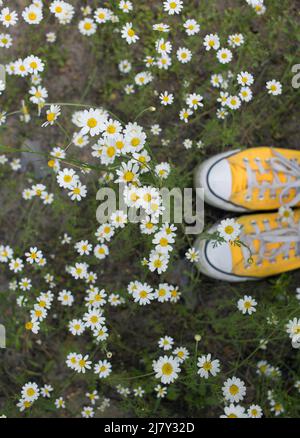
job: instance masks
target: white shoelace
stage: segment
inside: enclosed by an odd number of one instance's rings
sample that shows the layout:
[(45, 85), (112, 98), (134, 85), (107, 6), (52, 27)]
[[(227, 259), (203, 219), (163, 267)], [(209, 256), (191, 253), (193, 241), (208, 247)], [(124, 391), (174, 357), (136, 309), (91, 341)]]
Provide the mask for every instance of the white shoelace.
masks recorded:
[[(283, 258), (289, 259), (289, 254), (292, 249), (295, 249), (295, 255), (300, 257), (300, 222), (296, 224), (289, 224), (286, 228), (279, 227), (275, 229), (271, 229), (269, 221), (265, 219), (264, 223), (265, 231), (261, 231), (258, 225), (255, 221), (252, 222), (255, 232), (251, 234), (241, 234), (240, 239), (247, 247), (242, 246), (243, 255), (245, 262), (245, 268), (250, 267), (249, 258), (249, 248), (253, 255), (257, 256), (256, 265), (261, 265), (264, 258), (272, 262), (276, 262), (276, 258), (279, 254), (283, 254)], [(271, 244), (274, 243), (282, 243), (278, 247), (267, 253), (267, 244)], [(257, 253), (254, 247), (254, 241), (258, 240), (261, 242)]]
[[(286, 158), (281, 154), (273, 149), (274, 158), (265, 161), (269, 164), (270, 169), (265, 169), (262, 164), (261, 160), (259, 158), (255, 159), (259, 171), (262, 175), (270, 170), (273, 174), (273, 182), (271, 183), (266, 181), (260, 184), (257, 180), (256, 175), (257, 177), (256, 171), (252, 169), (247, 159), (244, 160), (246, 168), (248, 180), (248, 186), (247, 199), (250, 201), (253, 189), (258, 188), (259, 190), (259, 199), (263, 200), (267, 190), (270, 190), (270, 196), (275, 198), (277, 189), (281, 189), (280, 198), (280, 204), (284, 205), (288, 207), (296, 205), (300, 202), (300, 167), (295, 160), (290, 160)], [(283, 199), (288, 196), (292, 189), (296, 189), (296, 194), (292, 201), (288, 203), (284, 203)], [(283, 173), (287, 179), (284, 183), (280, 181), (278, 173)]]

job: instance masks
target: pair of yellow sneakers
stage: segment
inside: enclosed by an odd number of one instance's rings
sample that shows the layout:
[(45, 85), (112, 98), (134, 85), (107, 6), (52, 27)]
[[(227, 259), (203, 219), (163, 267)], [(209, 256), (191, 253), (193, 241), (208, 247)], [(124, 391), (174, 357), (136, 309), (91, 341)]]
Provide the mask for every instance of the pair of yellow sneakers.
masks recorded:
[[(218, 246), (212, 241), (198, 240), (195, 245), (199, 253), (198, 266), (201, 272), (215, 279), (234, 282), (260, 279), (300, 268), (300, 209), (290, 210), (290, 207), (300, 206), (300, 151), (266, 147), (257, 147), (244, 150), (236, 150), (216, 155), (202, 163), (196, 171), (196, 187), (204, 187), (204, 199), (209, 204), (228, 211), (248, 213), (261, 210), (265, 212), (257, 214), (247, 214), (239, 217), (235, 220), (241, 227), (241, 233), (239, 238), (246, 246), (237, 246), (230, 242)], [(215, 224), (208, 232), (213, 232), (217, 230), (219, 224)], [(246, 245), (250, 248), (253, 258), (249, 261), (249, 251)], [(272, 210), (277, 210), (277, 212), (268, 212)]]

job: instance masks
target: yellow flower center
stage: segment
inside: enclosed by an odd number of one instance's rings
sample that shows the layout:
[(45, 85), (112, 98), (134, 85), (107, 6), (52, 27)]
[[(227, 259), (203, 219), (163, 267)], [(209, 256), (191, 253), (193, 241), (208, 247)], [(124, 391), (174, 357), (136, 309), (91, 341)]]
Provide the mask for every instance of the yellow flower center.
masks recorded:
[(234, 228), (230, 225), (229, 225), (225, 227), (225, 233), (230, 235), (234, 232)]
[(112, 146), (111, 146), (107, 148), (107, 154), (111, 159), (115, 154), (115, 148)]
[(55, 166), (55, 160), (50, 160), (48, 161), (48, 165), (51, 169), (52, 168)]
[(28, 396), (31, 397), (35, 395), (35, 390), (32, 388), (28, 388), (27, 393)]
[(238, 386), (234, 384), (230, 386), (229, 390), (230, 394), (234, 396), (234, 395), (238, 394), (239, 390)]
[(92, 28), (92, 24), (90, 22), (86, 22), (84, 25), (84, 27), (86, 30), (90, 30)]
[(166, 247), (168, 244), (168, 240), (165, 238), (161, 238), (160, 240), (160, 244), (162, 247)]
[(37, 16), (36, 13), (32, 12), (31, 11), (28, 15), (29, 20), (32, 21), (36, 20)]
[(140, 139), (138, 138), (133, 138), (131, 141), (131, 145), (134, 147), (136, 147), (140, 145)]
[(110, 134), (114, 134), (116, 131), (116, 127), (113, 125), (109, 125), (107, 128), (107, 132)]
[(133, 172), (129, 171), (127, 171), (124, 175), (124, 180), (127, 182), (129, 182), (133, 180), (134, 179), (134, 175)]
[(172, 374), (173, 370), (173, 365), (168, 362), (166, 363), (162, 366), (162, 371), (163, 375), (171, 376), (170, 375)]
[(50, 122), (54, 121), (55, 119), (55, 113), (51, 112), (47, 114), (47, 121)]
[(90, 118), (89, 120), (88, 118), (87, 124), (89, 128), (95, 128), (97, 125), (97, 120), (94, 118)]
[(33, 327), (33, 323), (31, 322), (27, 322), (25, 325), (25, 329), (27, 330), (31, 330)]
[(162, 265), (162, 261), (159, 259), (158, 259), (154, 261), (154, 267), (156, 268), (160, 268)]
[(165, 289), (161, 289), (158, 291), (158, 295), (161, 297), (164, 297), (166, 294), (166, 290)]
[(211, 362), (206, 361), (203, 365), (203, 369), (206, 371), (210, 371), (212, 369), (212, 365)]
[(91, 322), (94, 324), (98, 322), (98, 318), (96, 315), (91, 317)]

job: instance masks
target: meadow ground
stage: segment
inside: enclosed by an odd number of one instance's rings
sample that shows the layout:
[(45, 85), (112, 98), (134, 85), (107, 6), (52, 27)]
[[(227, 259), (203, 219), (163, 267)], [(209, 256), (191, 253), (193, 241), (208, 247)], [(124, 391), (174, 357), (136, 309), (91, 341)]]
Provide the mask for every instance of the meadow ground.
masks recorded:
[[(68, 1), (76, 12), (63, 23), (59, 13), (52, 13), (48, 8), (63, 2), (35, 2), (34, 8), (43, 11), (43, 19), (37, 24), (30, 24), (21, 16), (29, 1), (4, 1), (0, 8), (0, 19), (5, 6), (18, 13), (19, 20), (15, 25), (5, 26), (5, 19), (0, 22), (0, 63), (6, 67), (6, 88), (0, 97), (0, 262), (0, 321), (6, 328), (7, 348), (0, 351), (0, 415), (11, 417), (77, 417), (81, 416), (142, 417), (219, 417), (232, 402), (235, 406), (231, 414), (243, 417), (251, 405), (258, 405), (266, 417), (299, 417), (300, 365), (299, 350), (292, 347), (286, 325), (295, 318), (300, 331), (300, 308), (296, 293), (300, 273), (296, 271), (254, 283), (234, 284), (212, 280), (201, 274), (185, 255), (193, 245), (193, 236), (184, 235), (184, 226), (178, 225), (167, 269), (159, 275), (141, 262), (153, 251), (153, 235), (142, 233), (138, 225), (130, 223), (119, 229), (115, 222), (115, 236), (102, 239), (96, 217), (98, 188), (108, 185), (116, 190), (115, 180), (122, 164), (145, 157), (147, 165), (137, 164), (137, 179), (142, 186), (192, 188), (195, 167), (209, 156), (232, 149), (265, 146), (299, 149), (299, 89), (292, 87), (293, 67), (299, 63), (299, 3), (294, 0), (256, 2), (256, 9), (244, 0), (183, 1), (183, 10), (171, 15), (163, 7), (163, 0), (132, 1), (133, 10), (128, 11), (116, 1)], [(132, 141), (129, 123), (139, 123), (138, 136), (144, 147), (135, 156), (132, 148), (121, 154), (103, 147), (103, 130), (93, 137), (89, 125), (81, 142), (83, 123), (78, 112), (101, 107), (103, 112), (92, 117), (110, 118), (115, 130), (126, 128)], [(236, 78), (240, 72), (249, 72), (254, 78), (252, 99), (235, 109), (219, 103), (220, 93), (238, 95), (240, 91)], [(153, 362), (165, 356), (175, 356), (182, 347), (186, 360), (179, 359), (180, 371), (171, 384), (154, 375)], [(128, 285), (136, 280), (138, 289), (167, 284), (169, 299), (160, 303), (148, 289), (149, 304), (142, 305)], [(203, 43), (205, 35), (216, 34), (222, 47), (229, 48), (233, 56), (229, 63), (219, 62), (216, 49), (206, 50)], [(198, 359), (207, 354), (219, 362), (219, 370), (207, 379), (199, 375)], [(224, 381), (235, 376), (247, 391), (239, 398), (223, 395)], [(57, 177), (63, 169), (76, 179), (75, 186), (83, 192), (81, 201), (71, 200), (73, 186), (58, 184)], [(257, 301), (256, 312), (245, 316), (237, 309), (237, 301), (248, 294)], [(234, 215), (205, 206), (205, 229), (216, 221)], [(185, 123), (187, 96), (193, 93), (204, 98)], [(70, 353), (80, 354), (93, 366), (82, 373), (88, 364), (82, 362), (79, 368), (65, 361)], [(47, 127), (41, 127), (49, 115), (51, 102), (60, 103), (60, 113)], [(135, 34), (127, 31), (127, 39), (138, 35), (139, 39), (130, 45), (121, 35), (126, 23), (132, 23)], [(272, 80), (280, 81), (282, 94), (269, 94), (265, 84)], [(33, 54), (43, 66), (40, 73), (23, 60)], [(164, 349), (157, 343), (166, 336), (173, 338), (175, 344)], [(187, 19), (195, 20), (201, 27), (187, 34)], [(185, 49), (193, 57), (186, 64), (177, 49)], [(174, 102), (165, 106), (160, 94), (173, 94)], [(24, 253), (35, 247), (43, 252), (34, 258)], [(167, 179), (160, 178), (157, 165), (164, 163)], [(87, 323), (93, 311), (102, 324)], [(12, 36), (12, 45), (6, 49), (3, 34)], [(160, 23), (170, 26), (167, 32), (152, 27)], [(52, 385), (51, 398), (46, 397), (44, 385)], [(228, 42), (229, 36), (241, 35), (238, 43)], [(85, 395), (96, 391), (100, 399), (92, 400)], [(84, 333), (76, 336), (75, 319)], [(99, 254), (85, 248), (87, 240)], [(63, 291), (71, 291), (64, 306)], [(105, 8), (97, 17), (93, 19), (96, 8)], [(172, 44), (169, 54), (166, 40)], [(20, 270), (11, 264), (17, 260)], [(25, 385), (30, 382), (32, 394)]]

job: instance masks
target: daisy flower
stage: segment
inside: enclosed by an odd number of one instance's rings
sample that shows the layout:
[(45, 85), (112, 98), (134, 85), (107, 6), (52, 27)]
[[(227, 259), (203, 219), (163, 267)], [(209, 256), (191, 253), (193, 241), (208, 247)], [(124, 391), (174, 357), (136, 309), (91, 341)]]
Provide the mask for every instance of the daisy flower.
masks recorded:
[(200, 31), (200, 26), (197, 22), (196, 20), (192, 19), (187, 19), (183, 25), (188, 36), (191, 36), (199, 33)]
[(198, 359), (197, 365), (199, 369), (198, 368), (198, 373), (201, 377), (207, 379), (211, 373), (212, 376), (216, 376), (219, 373), (220, 369), (220, 361), (218, 360), (212, 360), (211, 358), (211, 354), (207, 354), (209, 355), (203, 355), (200, 357)]
[(246, 296), (246, 294), (243, 298), (238, 300), (237, 306), (240, 311), (244, 314), (248, 314), (250, 315), (254, 312), (256, 312), (256, 308), (257, 302), (250, 296)]
[(164, 11), (168, 12), (169, 15), (179, 14), (181, 11), (183, 7), (183, 1), (181, 0), (167, 0), (163, 2)]
[(91, 369), (91, 366), (92, 362), (88, 360), (89, 358), (89, 356), (88, 355), (82, 356), (80, 353), (77, 358), (77, 362), (74, 369), (76, 371), (79, 373), (83, 373), (83, 375), (86, 371), (87, 370)]
[(222, 220), (217, 229), (220, 235), (226, 242), (233, 241), (237, 239), (241, 231), (241, 226), (233, 219), (224, 219), (226, 220)]
[(166, 337), (161, 338), (158, 343), (159, 348), (161, 348), (166, 351), (172, 349), (172, 347), (174, 343), (174, 339), (169, 336), (164, 336)]
[(238, 378), (234, 377), (227, 379), (224, 384), (222, 388), (223, 395), (227, 401), (231, 402), (232, 403), (237, 403), (242, 400), (243, 400), (246, 394), (246, 388), (244, 382)]
[(42, 127), (45, 127), (49, 125), (53, 125), (59, 116), (61, 112), (60, 106), (56, 105), (51, 105), (49, 110), (47, 110), (46, 115), (47, 122), (43, 123)]
[(84, 418), (93, 418), (95, 414), (94, 409), (91, 407), (83, 407), (81, 412), (81, 416)]
[(16, 12), (15, 11), (11, 11), (8, 7), (6, 7), (2, 9), (0, 13), (0, 22), (1, 22), (3, 26), (8, 27), (13, 26), (17, 23), (18, 19), (18, 16)]
[(204, 46), (208, 52), (209, 51), (212, 49), (217, 50), (220, 48), (220, 40), (218, 35), (216, 34), (209, 34), (204, 37)]
[(82, 198), (86, 197), (87, 193), (87, 189), (85, 185), (83, 185), (78, 181), (77, 181), (69, 189), (68, 195), (71, 199), (73, 201), (81, 201)]
[(0, 36), (0, 48), (7, 48), (7, 49), (12, 46), (13, 41), (12, 37), (8, 34), (1, 33)]
[(97, 23), (102, 24), (106, 22), (111, 20), (112, 14), (112, 13), (109, 9), (105, 8), (97, 8), (94, 13), (94, 18)]
[(245, 412), (245, 408), (239, 405), (230, 404), (230, 405), (225, 407), (224, 410), (224, 414), (221, 415), (220, 418), (248, 418), (247, 414)]
[(178, 359), (177, 359), (172, 356), (161, 356), (157, 361), (153, 361), (153, 369), (155, 373), (155, 378), (160, 379), (163, 384), (169, 384), (173, 382), (177, 379), (180, 372), (180, 368)]
[(53, 387), (50, 385), (45, 384), (44, 386), (40, 388), (40, 392), (42, 397), (46, 398), (50, 398), (51, 394), (52, 390), (53, 392)]
[(244, 36), (241, 34), (233, 34), (228, 37), (228, 42), (229, 46), (233, 47), (233, 48), (241, 46), (243, 43), (244, 45)]
[(58, 397), (60, 398), (56, 399), (54, 403), (56, 408), (59, 409), (65, 409), (65, 402), (63, 398), (62, 397)]
[(254, 82), (254, 76), (247, 72), (242, 72), (238, 74), (237, 77), (238, 84), (242, 86), (251, 86)]
[(266, 87), (268, 91), (268, 93), (274, 96), (281, 95), (282, 93), (282, 85), (279, 81), (273, 80), (266, 82)]
[(239, 97), (237, 96), (229, 96), (227, 100), (227, 105), (230, 109), (235, 110), (239, 109), (241, 105), (241, 101)]
[(262, 408), (258, 405), (253, 404), (248, 408), (247, 413), (248, 417), (251, 418), (262, 418), (263, 414)]
[(90, 18), (85, 18), (78, 23), (78, 28), (81, 34), (86, 36), (90, 36), (96, 33), (97, 27), (96, 23)]
[(166, 91), (162, 93), (161, 93), (159, 97), (162, 105), (167, 106), (172, 104), (174, 100), (174, 95)]
[(88, 109), (90, 110), (85, 110), (81, 112), (78, 120), (78, 125), (81, 129), (81, 134), (83, 135), (88, 134), (93, 137), (99, 134), (104, 131), (105, 127), (106, 117), (102, 110), (96, 109)]
[(182, 47), (178, 49), (176, 54), (179, 61), (184, 64), (189, 62), (192, 58), (192, 53), (189, 49)]
[(135, 43), (139, 40), (139, 36), (136, 33), (131, 22), (127, 23), (121, 28), (121, 37), (126, 40), (127, 43), (130, 44)]
[(186, 99), (186, 104), (192, 109), (198, 109), (199, 107), (203, 107), (203, 102), (202, 104), (203, 98), (204, 97), (199, 94), (193, 93), (191, 94), (189, 94)]
[(95, 364), (94, 369), (94, 373), (98, 375), (100, 379), (101, 378), (105, 378), (109, 376), (112, 370), (112, 367), (110, 363), (106, 360), (100, 360), (99, 362)]
[(29, 382), (22, 387), (21, 394), (23, 399), (30, 402), (33, 402), (38, 399), (39, 395), (40, 395), (40, 391), (37, 384), (35, 383)]
[(133, 5), (131, 1), (127, 0), (121, 0), (119, 3), (119, 7), (124, 13), (128, 13), (133, 10)]
[(139, 386), (139, 387), (133, 389), (133, 393), (135, 397), (137, 397), (142, 398), (145, 393), (146, 392), (142, 389), (143, 388)]
[(38, 24), (42, 21), (43, 17), (42, 8), (39, 8), (33, 5), (29, 5), (31, 6), (26, 7), (22, 13), (22, 16), (25, 21), (30, 24)]
[(177, 347), (173, 352), (172, 354), (178, 359), (179, 363), (183, 363), (189, 356), (190, 354), (188, 350), (184, 347)]
[(154, 389), (157, 394), (157, 398), (164, 398), (167, 394), (167, 388), (165, 387), (160, 386), (162, 385), (157, 385)]
[(282, 223), (292, 223), (294, 219), (294, 210), (293, 210), (289, 207), (283, 206), (279, 209), (278, 213)]
[(122, 183), (129, 184), (136, 183), (138, 180), (138, 176), (139, 168), (138, 164), (129, 163), (125, 163), (123, 162), (120, 167), (116, 172), (118, 177), (115, 182), (118, 183)]
[(242, 87), (239, 94), (240, 99), (245, 102), (250, 102), (252, 99), (253, 95), (252, 90), (248, 87)]
[(218, 50), (217, 54), (217, 58), (221, 64), (226, 64), (230, 62), (231, 62), (233, 56), (231, 51), (229, 49), (223, 48), (219, 50)]
[(144, 284), (140, 284), (137, 289), (133, 293), (133, 295), (134, 301), (143, 306), (143, 305), (150, 304), (150, 303), (154, 298), (153, 290), (152, 287), (145, 283)]
[(185, 109), (185, 108), (181, 110), (179, 114), (180, 120), (185, 121), (183, 122), (188, 123), (189, 119), (190, 116), (193, 115), (193, 111), (190, 109)]
[(70, 169), (66, 168), (57, 173), (57, 181), (60, 187), (62, 187), (68, 189), (72, 189), (77, 182), (78, 182), (79, 178), (78, 176), (73, 169)]

